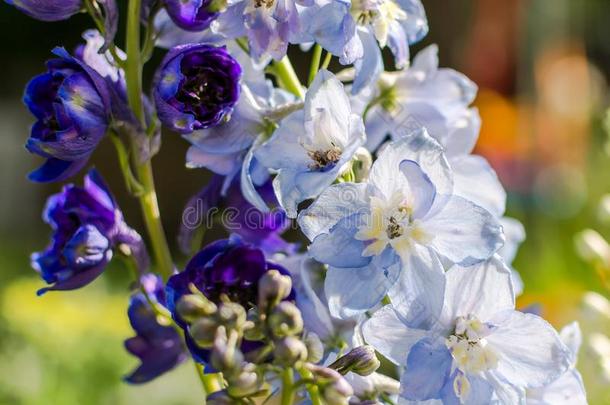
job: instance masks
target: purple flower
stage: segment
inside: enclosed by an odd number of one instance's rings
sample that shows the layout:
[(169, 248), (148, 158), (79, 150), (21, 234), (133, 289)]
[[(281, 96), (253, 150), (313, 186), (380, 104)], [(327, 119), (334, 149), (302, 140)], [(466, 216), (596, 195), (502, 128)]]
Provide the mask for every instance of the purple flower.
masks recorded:
[(278, 205), (270, 178), (255, 189), (267, 205), (275, 208), (267, 212), (262, 212), (246, 200), (241, 190), (239, 178), (234, 178), (227, 190), (223, 190), (225, 177), (218, 175), (214, 175), (206, 186), (198, 193), (191, 198), (185, 207), (179, 237), (179, 244), (183, 252), (189, 254), (192, 250), (196, 229), (202, 226), (208, 226), (211, 219), (208, 215), (215, 213), (217, 207), (223, 204), (225, 211), (223, 211), (223, 224), (227, 231), (237, 234), (247, 243), (259, 248), (269, 254), (280, 252), (293, 253), (298, 245), (286, 242), (280, 235), (290, 227), (290, 222), (285, 213)]
[[(124, 341), (126, 350), (141, 360), (141, 364), (124, 379), (129, 383), (138, 384), (147, 382), (172, 369), (186, 359), (180, 334), (172, 327), (159, 324), (156, 315), (144, 294), (140, 292), (132, 295), (128, 309), (128, 316), (132, 327), (137, 335)], [(146, 291), (149, 297), (159, 305), (165, 305), (165, 295), (161, 279), (157, 275), (148, 274), (141, 277), (142, 288)]]
[(159, 117), (163, 124), (178, 132), (186, 134), (202, 128), (207, 128), (218, 125), (230, 115), (239, 97), (240, 91), (240, 79), (242, 72), (240, 65), (227, 51), (225, 47), (218, 47), (202, 44), (187, 44), (172, 48), (165, 57), (155, 77), (154, 97)]
[(146, 254), (141, 237), (123, 221), (123, 217), (108, 189), (97, 172), (92, 169), (85, 178), (83, 188), (68, 184), (61, 192), (50, 197), (43, 214), (43, 220), (53, 228), (51, 244), (44, 251), (35, 253), (31, 257), (32, 266), (50, 286), (39, 290), (39, 295), (51, 290), (73, 290), (87, 285), (100, 275), (112, 257), (114, 247), (120, 244), (124, 244), (129, 247), (141, 270), (145, 270), (148, 263)]
[(25, 91), (24, 102), (37, 120), (33, 126), (26, 147), (30, 152), (48, 159), (43, 165), (29, 175), (30, 180), (37, 182), (61, 181), (73, 175), (85, 165), (94, 150), (107, 131), (110, 117), (110, 93), (106, 81), (94, 70), (81, 60), (71, 56), (62, 48), (55, 48), (53, 53), (59, 57), (47, 62), (48, 71), (33, 78), (28, 84)]
[(15, 7), (24, 13), (36, 19), (44, 21), (58, 21), (67, 19), (80, 11), (83, 6), (82, 4), (82, 0), (4, 0), (9, 4)]
[(198, 32), (205, 30), (218, 15), (220, 10), (219, 5), (219, 1), (211, 0), (166, 0), (165, 7), (170, 17), (176, 25), (185, 30)]
[[(188, 333), (188, 324), (176, 311), (176, 306), (181, 297), (186, 294), (190, 294), (189, 284), (193, 284), (210, 300), (215, 303), (220, 303), (220, 296), (224, 294), (234, 301), (249, 309), (256, 303), (258, 294), (258, 281), (268, 271), (274, 269), (285, 275), (291, 274), (282, 267), (266, 260), (264, 253), (259, 249), (244, 243), (237, 235), (232, 235), (229, 239), (219, 240), (208, 245), (192, 258), (183, 271), (170, 277), (166, 285), (167, 306), (177, 324), (186, 330), (185, 340), (195, 360), (201, 363), (207, 363), (209, 358), (209, 351), (198, 347)], [(259, 347), (261, 343), (245, 340), (241, 348), (244, 352), (248, 352)], [(294, 289), (286, 300), (295, 300)]]

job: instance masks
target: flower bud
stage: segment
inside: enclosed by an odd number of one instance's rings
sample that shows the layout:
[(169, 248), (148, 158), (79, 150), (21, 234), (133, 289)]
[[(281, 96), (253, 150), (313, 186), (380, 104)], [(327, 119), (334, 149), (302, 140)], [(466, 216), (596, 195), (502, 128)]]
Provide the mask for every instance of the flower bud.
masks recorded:
[(217, 315), (219, 323), (225, 326), (227, 330), (235, 330), (241, 333), (243, 332), (245, 325), (246, 327), (247, 317), (246, 310), (239, 304), (231, 302), (227, 302), (220, 305)]
[(307, 359), (307, 348), (303, 342), (294, 336), (288, 336), (276, 342), (274, 353), (276, 361), (280, 364), (285, 365), (293, 365), (297, 362), (304, 361)]
[(268, 321), (269, 328), (274, 336), (278, 337), (282, 337), (296, 335), (302, 332), (303, 328), (303, 319), (300, 311), (293, 302), (283, 301), (276, 306), (270, 315)]
[(319, 362), (323, 358), (324, 354), (324, 347), (322, 342), (316, 333), (307, 333), (304, 339), (305, 344), (308, 352), (308, 356), (307, 361), (314, 364)]
[(593, 264), (600, 264), (606, 267), (610, 267), (610, 246), (606, 240), (597, 232), (591, 229), (586, 229), (575, 236), (576, 251), (582, 259)]
[(341, 374), (334, 370), (329, 368), (309, 364), (308, 368), (313, 374), (318, 386), (320, 387), (321, 393), (323, 398), (328, 405), (344, 405), (348, 404), (348, 398), (353, 395), (353, 390), (349, 383), (345, 380)]
[(249, 309), (247, 316), (247, 322), (252, 326), (244, 331), (244, 337), (248, 340), (254, 341), (263, 340), (265, 337), (265, 333), (261, 324), (258, 311), (256, 307)]
[(364, 345), (353, 349), (347, 354), (341, 357), (334, 362), (329, 367), (344, 375), (351, 371), (362, 376), (366, 376), (371, 374), (379, 368), (380, 363), (375, 354), (375, 351), (373, 347), (369, 345)]
[(292, 281), (290, 277), (291, 276), (283, 275), (277, 270), (269, 270), (266, 274), (262, 276), (259, 282), (258, 299), (259, 308), (263, 309), (275, 306), (282, 300), (286, 298), (290, 294), (292, 287)]
[(189, 330), (190, 335), (197, 344), (199, 346), (203, 348), (207, 348), (212, 346), (214, 342), (219, 324), (212, 318), (207, 317), (203, 318), (196, 319), (192, 325), (190, 325)]
[(209, 316), (215, 313), (217, 309), (216, 305), (208, 300), (202, 295), (189, 294), (181, 297), (177, 304), (176, 309), (177, 313), (187, 322), (192, 323), (199, 318)]
[(216, 337), (214, 341), (211, 357), (211, 362), (214, 368), (222, 372), (227, 380), (236, 377), (244, 360), (244, 356), (237, 347), (238, 333), (232, 329), (227, 336), (227, 331), (224, 326), (219, 326), (216, 333)]
[(227, 391), (232, 397), (243, 397), (251, 395), (259, 391), (261, 386), (262, 380), (256, 372), (256, 366), (251, 363), (246, 363), (243, 367), (240, 373), (235, 377), (230, 379)]

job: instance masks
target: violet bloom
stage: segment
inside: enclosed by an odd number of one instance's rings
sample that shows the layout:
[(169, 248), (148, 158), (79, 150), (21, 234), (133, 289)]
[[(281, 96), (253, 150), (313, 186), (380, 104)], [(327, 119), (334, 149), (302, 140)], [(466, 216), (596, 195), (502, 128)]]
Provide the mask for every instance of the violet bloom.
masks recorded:
[(195, 233), (199, 227), (208, 225), (211, 219), (209, 215), (218, 212), (217, 207), (222, 205), (225, 209), (222, 222), (227, 231), (238, 234), (245, 242), (251, 244), (269, 254), (280, 252), (292, 253), (296, 250), (297, 245), (285, 241), (280, 235), (290, 227), (290, 222), (285, 213), (278, 205), (270, 178), (255, 189), (267, 205), (274, 208), (267, 212), (263, 212), (251, 204), (244, 196), (241, 189), (239, 178), (234, 178), (226, 191), (223, 186), (225, 178), (219, 175), (214, 175), (205, 187), (190, 199), (184, 209), (179, 237), (179, 244), (182, 251), (187, 254), (192, 251)]
[(219, 14), (221, 8), (218, 1), (214, 0), (165, 0), (165, 7), (172, 21), (179, 27), (185, 30), (198, 32), (206, 29)]
[(127, 226), (119, 209), (104, 182), (96, 171), (92, 170), (85, 176), (83, 188), (67, 184), (60, 193), (50, 196), (43, 214), (43, 220), (53, 228), (51, 244), (43, 251), (32, 254), (31, 260), (32, 266), (50, 286), (39, 290), (39, 295), (51, 290), (73, 290), (87, 285), (100, 275), (113, 255), (113, 248), (122, 243), (129, 247), (141, 270), (145, 270), (147, 259), (142, 239), (135, 231)]
[[(146, 297), (141, 291), (131, 296), (128, 311), (128, 316), (132, 327), (137, 335), (124, 341), (126, 350), (141, 360), (141, 364), (125, 378), (126, 382), (134, 384), (145, 383), (172, 369), (186, 359), (181, 337), (173, 327), (159, 324), (157, 318)], [(141, 277), (142, 286), (152, 300), (159, 305), (165, 305), (165, 295), (162, 281), (157, 275), (148, 274)]]
[(85, 165), (94, 150), (107, 131), (110, 118), (110, 95), (107, 83), (97, 72), (82, 61), (69, 55), (63, 48), (55, 48), (53, 53), (59, 57), (47, 62), (48, 72), (34, 77), (27, 85), (23, 101), (37, 120), (33, 126), (26, 147), (30, 152), (48, 159), (43, 165), (29, 175), (30, 180), (37, 182), (62, 181), (73, 175)]
[[(185, 330), (185, 340), (196, 362), (207, 363), (209, 359), (210, 351), (197, 346), (188, 331), (188, 323), (176, 312), (176, 306), (181, 297), (186, 294), (190, 294), (189, 284), (194, 284), (211, 302), (220, 303), (221, 294), (249, 310), (257, 300), (258, 292), (258, 281), (268, 271), (274, 269), (285, 275), (291, 274), (282, 267), (266, 260), (264, 253), (259, 249), (245, 243), (236, 235), (232, 235), (229, 239), (219, 240), (210, 244), (204, 248), (190, 260), (184, 271), (174, 275), (169, 279), (166, 286), (167, 306), (177, 324)], [(246, 353), (259, 347), (261, 343), (245, 340), (240, 349)], [(293, 290), (286, 300), (295, 300), (295, 295)]]
[(7, 4), (11, 5), (31, 17), (43, 21), (58, 21), (67, 19), (80, 11), (83, 7), (82, 0), (5, 0)]
[(187, 44), (173, 47), (165, 57), (155, 77), (154, 97), (160, 119), (163, 124), (180, 133), (187, 134), (196, 130), (216, 126), (229, 117), (239, 97), (240, 91), (240, 79), (242, 72), (240, 65), (227, 51), (225, 47), (218, 47), (202, 44)]

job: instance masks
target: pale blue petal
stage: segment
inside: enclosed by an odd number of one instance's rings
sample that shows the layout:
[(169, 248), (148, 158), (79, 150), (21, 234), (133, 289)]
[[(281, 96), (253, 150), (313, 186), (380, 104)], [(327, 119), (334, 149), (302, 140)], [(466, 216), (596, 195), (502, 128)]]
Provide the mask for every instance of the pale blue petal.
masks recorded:
[(313, 258), (322, 263), (341, 268), (351, 268), (367, 266), (371, 261), (371, 257), (363, 257), (362, 253), (366, 247), (364, 242), (354, 238), (355, 233), (358, 231), (358, 226), (364, 223), (364, 218), (359, 214), (354, 214), (343, 218), (335, 225), (331, 229), (329, 233), (325, 233), (318, 236), (314, 239), (309, 248), (309, 252)]
[(423, 400), (436, 399), (440, 398), (441, 391), (450, 375), (452, 361), (452, 357), (442, 339), (436, 340), (429, 338), (424, 338), (412, 347), (407, 360), (406, 369), (401, 377), (401, 396), (409, 400)]
[(352, 87), (352, 93), (357, 94), (364, 88), (375, 82), (383, 70), (384, 69), (382, 55), (374, 35), (367, 29), (358, 28), (358, 35), (364, 49), (364, 54), (362, 58), (355, 61), (354, 66), (356, 74)]

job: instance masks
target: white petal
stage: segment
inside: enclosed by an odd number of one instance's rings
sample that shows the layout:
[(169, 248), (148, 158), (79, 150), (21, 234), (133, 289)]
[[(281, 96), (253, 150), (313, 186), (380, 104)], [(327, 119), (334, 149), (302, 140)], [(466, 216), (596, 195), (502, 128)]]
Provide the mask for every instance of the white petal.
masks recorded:
[(515, 302), (510, 271), (497, 255), (484, 262), (470, 267), (453, 266), (446, 274), (446, 281), (445, 298), (441, 320), (443, 324), (448, 325), (455, 321), (458, 316), (476, 315), (479, 320), (486, 323), (498, 312), (515, 309)]
[(512, 263), (517, 253), (520, 244), (524, 241), (526, 236), (524, 227), (518, 220), (507, 217), (500, 218), (500, 220), (506, 240), (504, 245), (499, 249), (498, 253), (508, 265)]
[(548, 384), (557, 378), (569, 368), (571, 355), (570, 351), (561, 341), (556, 331), (543, 319), (535, 315), (522, 313), (518, 311), (506, 311), (489, 320), (498, 327), (487, 338), (487, 342), (497, 353), (499, 358), (497, 368), (493, 371), (505, 380), (518, 387), (528, 388), (537, 387)]
[(488, 258), (502, 246), (504, 239), (501, 226), (496, 218), (486, 210), (463, 198), (455, 195), (449, 197), (445, 203), (442, 199), (437, 198), (427, 217), (422, 220), (422, 226), (426, 233), (435, 236), (430, 244), (437, 252), (452, 261), (464, 265), (473, 264)]
[(408, 328), (398, 315), (391, 305), (387, 305), (379, 310), (368, 320), (363, 324), (363, 332), (366, 342), (371, 345), (384, 356), (399, 366), (405, 366), (411, 347), (421, 339), (426, 336), (428, 332), (422, 329)]

